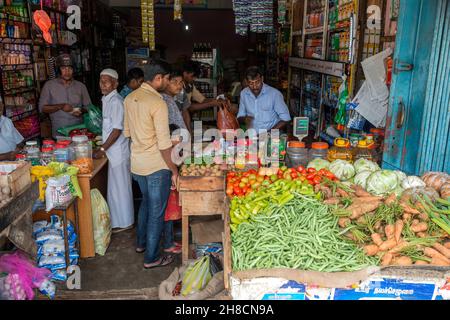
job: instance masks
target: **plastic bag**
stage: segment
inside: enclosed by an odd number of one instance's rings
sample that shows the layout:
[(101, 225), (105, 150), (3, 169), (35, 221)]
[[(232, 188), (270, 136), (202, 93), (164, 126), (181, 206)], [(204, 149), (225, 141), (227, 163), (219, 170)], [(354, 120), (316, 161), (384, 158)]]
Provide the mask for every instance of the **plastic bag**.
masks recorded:
[(184, 274), (182, 284), (183, 284), (181, 293), (184, 297), (201, 291), (207, 286), (212, 277), (210, 270), (210, 256), (205, 256), (190, 265)]
[(61, 230), (57, 229), (49, 228), (41, 232), (36, 235), (36, 243), (39, 245), (43, 244), (47, 241), (52, 240), (59, 240), (63, 239), (63, 235)]
[(96, 253), (102, 256), (106, 253), (106, 251), (109, 246), (111, 238), (111, 229), (110, 212), (107, 203), (98, 189), (91, 190), (92, 208), (93, 225), (94, 229), (94, 235), (95, 249)]
[(165, 221), (176, 221), (181, 219), (182, 217), (182, 209), (180, 205), (179, 204), (179, 195), (178, 191), (174, 190), (171, 190), (170, 196), (169, 196), (167, 208), (165, 214)]
[(49, 271), (45, 269), (40, 269), (34, 266), (24, 255), (19, 252), (15, 252), (14, 254), (7, 254), (0, 257), (0, 273), (4, 272), (9, 274), (6, 280), (5, 278), (3, 284), (10, 294), (10, 298), (16, 300), (23, 299), (33, 300), (34, 296), (34, 288), (40, 288), (43, 283), (49, 279), (51, 275)]
[(76, 125), (73, 125), (61, 128), (56, 131), (63, 136), (68, 137), (69, 137), (71, 132), (74, 130), (80, 130), (87, 129), (87, 126), (84, 124), (80, 124)]
[(240, 128), (239, 123), (236, 117), (231, 113), (230, 108), (229, 102), (225, 100), (220, 100), (221, 104), (218, 111), (218, 116), (217, 125), (218, 129), (222, 131), (225, 130), (236, 130)]
[(56, 178), (49, 178), (47, 182), (46, 197), (46, 210), (47, 212), (51, 211), (55, 207), (66, 204), (72, 200), (72, 194), (69, 185), (70, 177), (66, 175)]
[(101, 110), (97, 107), (93, 105), (90, 105), (87, 107), (88, 111), (84, 116), (84, 123), (87, 129), (91, 132), (97, 135), (101, 135), (102, 133), (102, 123), (103, 119)]
[(58, 177), (59, 176), (66, 175), (70, 177), (69, 187), (73, 197), (78, 197), (82, 200), (82, 194), (81, 189), (79, 185), (78, 178), (77, 176), (80, 169), (74, 166), (70, 166), (65, 163), (57, 162), (50, 162), (47, 167), (51, 169), (54, 173), (54, 175)]
[(40, 166), (35, 166), (31, 168), (31, 172), (32, 182), (39, 181), (39, 200), (42, 202), (46, 201), (45, 200), (45, 195), (47, 186), (47, 182), (49, 178), (54, 176), (54, 171), (48, 167)]

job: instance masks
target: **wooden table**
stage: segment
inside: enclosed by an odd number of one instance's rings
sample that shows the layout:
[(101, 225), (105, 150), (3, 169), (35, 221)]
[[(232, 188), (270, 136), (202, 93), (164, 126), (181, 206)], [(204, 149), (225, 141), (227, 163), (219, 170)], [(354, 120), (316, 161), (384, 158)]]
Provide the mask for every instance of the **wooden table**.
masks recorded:
[(224, 215), (225, 203), (225, 177), (180, 177), (178, 190), (180, 195), (180, 203), (182, 207), (182, 260), (184, 264), (189, 258), (189, 219), (193, 216), (205, 216)]
[(108, 162), (107, 158), (94, 159), (94, 171), (90, 174), (78, 175), (79, 184), (82, 192), (83, 198), (78, 200), (78, 214), (80, 246), (80, 258), (88, 258), (95, 257), (94, 233), (93, 226), (92, 210), (91, 189), (98, 189), (106, 200), (107, 198), (107, 190)]

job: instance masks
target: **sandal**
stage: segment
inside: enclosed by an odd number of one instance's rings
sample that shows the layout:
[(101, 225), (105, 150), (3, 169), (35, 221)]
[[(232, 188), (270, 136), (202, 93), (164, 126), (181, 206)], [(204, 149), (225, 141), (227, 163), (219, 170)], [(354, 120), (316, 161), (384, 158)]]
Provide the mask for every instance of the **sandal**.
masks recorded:
[(166, 266), (174, 262), (174, 257), (170, 255), (166, 255), (168, 256), (164, 256), (157, 261), (153, 263), (149, 264), (144, 264), (144, 269), (152, 269)]
[(147, 250), (144, 248), (136, 248), (135, 252), (139, 254), (141, 254), (145, 252)]
[(167, 253), (178, 254), (182, 253), (182, 247), (177, 245), (175, 245), (175, 246), (169, 249), (165, 249), (164, 252)]

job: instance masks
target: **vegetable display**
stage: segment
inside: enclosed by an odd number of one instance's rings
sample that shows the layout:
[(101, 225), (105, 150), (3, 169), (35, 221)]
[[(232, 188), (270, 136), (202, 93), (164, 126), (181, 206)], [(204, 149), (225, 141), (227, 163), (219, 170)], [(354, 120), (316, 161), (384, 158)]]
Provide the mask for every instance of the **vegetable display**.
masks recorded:
[(308, 164), (307, 168), (313, 168), (317, 170), (318, 171), (322, 169), (329, 169), (331, 163), (329, 161), (319, 158), (313, 160)]
[(378, 264), (378, 259), (365, 255), (364, 251), (352, 243), (341, 238), (339, 229), (337, 225), (338, 218), (332, 215), (329, 207), (325, 205), (319, 200), (296, 194), (294, 198), (286, 205), (271, 204), (266, 214), (256, 216), (251, 223), (242, 223), (232, 235), (232, 246), (233, 268), (236, 271), (254, 269), (289, 268), (307, 270), (332, 272), (347, 271), (354, 271)]

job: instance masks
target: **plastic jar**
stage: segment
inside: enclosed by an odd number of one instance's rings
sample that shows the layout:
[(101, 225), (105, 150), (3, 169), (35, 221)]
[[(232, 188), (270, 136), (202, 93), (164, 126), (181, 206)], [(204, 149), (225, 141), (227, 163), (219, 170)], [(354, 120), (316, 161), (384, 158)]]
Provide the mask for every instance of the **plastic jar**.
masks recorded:
[(72, 138), (73, 141), (72, 146), (73, 150), (73, 154), (72, 165), (73, 165), (79, 168), (79, 174), (87, 174), (91, 173), (94, 169), (93, 161), (92, 156), (92, 146), (87, 136), (76, 136)]
[(55, 157), (52, 148), (42, 148), (42, 151), (40, 157), (40, 163), (42, 166), (46, 166), (50, 163), (55, 161)]
[(51, 148), (53, 151), (55, 148), (55, 142), (52, 140), (44, 140), (42, 146), (42, 148)]
[(288, 167), (292, 168), (296, 168), (300, 166), (307, 166), (309, 159), (309, 153), (304, 142), (299, 142), (296, 141), (292, 142), (288, 142), (286, 163)]
[(327, 160), (328, 154), (329, 146), (327, 143), (323, 142), (317, 142), (312, 144), (312, 148), (309, 151), (309, 161), (320, 158), (320, 159)]
[(16, 161), (21, 162), (25, 162), (27, 161), (27, 157), (26, 154), (22, 153), (18, 153), (16, 156)]
[(32, 166), (35, 166), (40, 165), (40, 152), (37, 141), (29, 141), (27, 142), (26, 143), (25, 149), (26, 155), (26, 160), (31, 163)]
[(63, 144), (60, 143), (56, 144), (54, 153), (55, 157), (55, 161), (59, 162), (68, 163), (69, 163), (70, 159), (70, 152), (68, 147), (64, 144)]
[(328, 155), (328, 161), (332, 162), (338, 160), (345, 160), (351, 162), (353, 162), (353, 153), (351, 149), (350, 148), (350, 141), (347, 139), (341, 138), (337, 138), (333, 147), (329, 150)]

